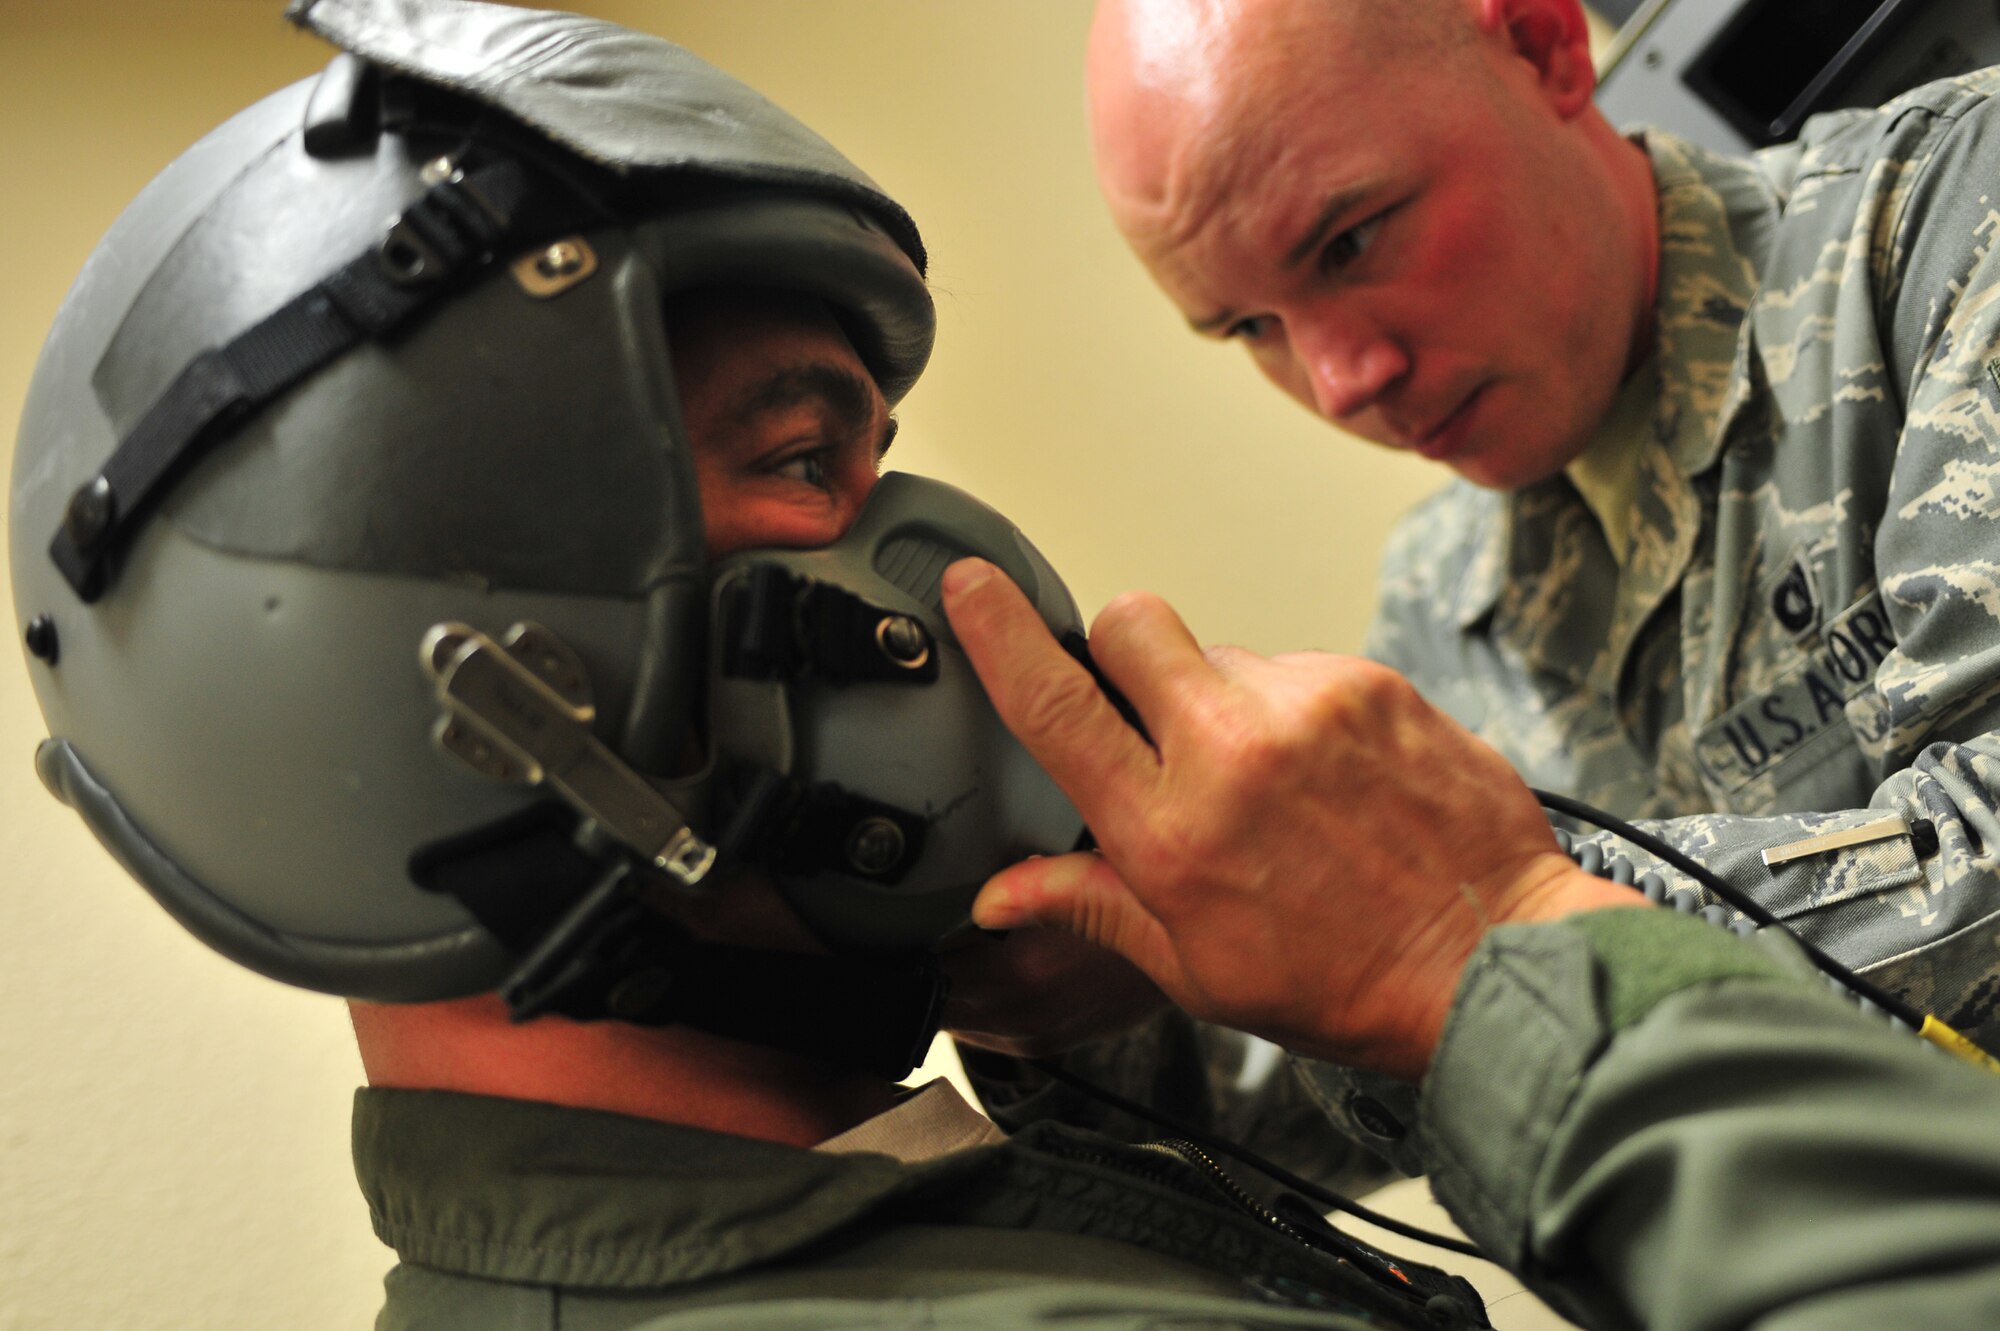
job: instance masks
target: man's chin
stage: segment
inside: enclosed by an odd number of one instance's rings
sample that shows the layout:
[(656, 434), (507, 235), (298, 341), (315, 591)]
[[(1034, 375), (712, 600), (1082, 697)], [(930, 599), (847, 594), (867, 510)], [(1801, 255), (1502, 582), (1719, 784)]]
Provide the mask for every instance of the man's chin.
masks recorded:
[(1475, 446), (1443, 464), (1465, 481), (1481, 488), (1505, 492), (1525, 489), (1550, 479), (1562, 472), (1565, 463), (1541, 457), (1510, 456), (1503, 447), (1487, 452)]
[(1485, 458), (1464, 458), (1444, 464), (1461, 479), (1480, 488), (1505, 492), (1523, 488), (1545, 478), (1539, 475), (1495, 465)]

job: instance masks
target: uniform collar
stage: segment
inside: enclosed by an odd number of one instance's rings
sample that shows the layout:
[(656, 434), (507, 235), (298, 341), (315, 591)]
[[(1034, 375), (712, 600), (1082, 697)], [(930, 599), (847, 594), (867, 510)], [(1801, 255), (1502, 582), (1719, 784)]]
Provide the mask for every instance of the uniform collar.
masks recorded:
[(938, 1078), (904, 1096), (895, 1106), (820, 1144), (815, 1151), (835, 1153), (874, 1152), (914, 1165), (955, 1151), (1004, 1142), (1007, 1136), (992, 1121), (969, 1105), (949, 1081)]
[(1655, 327), (1657, 358), (1662, 369), (1661, 404), (1654, 433), (1682, 478), (1695, 476), (1711, 467), (1719, 456), (1726, 420), (1742, 399), (1742, 328), (1768, 258), (1771, 240), (1781, 215), (1782, 198), (1753, 160), (1729, 159), (1659, 131), (1647, 131), (1642, 140), (1652, 163), (1658, 197), (1661, 252)]
[(378, 1235), (407, 1262), (490, 1279), (614, 1288), (662, 1287), (731, 1273), (774, 1260), (830, 1236), (941, 1168), (911, 1169), (883, 1155), (825, 1153), (598, 1111), (445, 1092), (369, 1089), (357, 1091), (353, 1127), (354, 1164)]
[(922, 1216), (939, 1223), (1091, 1234), (1224, 1273), (1267, 1271), (1324, 1276), (1331, 1264), (1222, 1202), (1199, 1173), (1159, 1151), (1121, 1145), (1053, 1122), (1032, 1124), (1009, 1140), (907, 1164), (880, 1153), (810, 1150), (599, 1111), (446, 1092), (363, 1088), (356, 1095), (352, 1140), (356, 1171), (378, 1236), (406, 1263), (481, 1279), (614, 1290), (662, 1290), (778, 1265), (794, 1254), (860, 1231), (870, 1222)]
[[(1632, 629), (1685, 570), (1697, 518), (1688, 481), (1716, 464), (1729, 420), (1743, 403), (1742, 330), (1781, 213), (1782, 197), (1753, 161), (1726, 158), (1655, 129), (1637, 137), (1649, 156), (1655, 180), (1661, 242), (1654, 352), (1662, 383), (1639, 500), (1652, 509), (1639, 515), (1628, 560), (1647, 587), (1620, 616)], [(1494, 632), (1548, 617), (1546, 578), (1555, 573), (1577, 576), (1576, 521), (1596, 526), (1567, 479), (1557, 478), (1508, 493), (1481, 492), (1460, 481), (1459, 530), (1469, 534), (1469, 557), (1450, 609), (1462, 632), (1490, 621)]]

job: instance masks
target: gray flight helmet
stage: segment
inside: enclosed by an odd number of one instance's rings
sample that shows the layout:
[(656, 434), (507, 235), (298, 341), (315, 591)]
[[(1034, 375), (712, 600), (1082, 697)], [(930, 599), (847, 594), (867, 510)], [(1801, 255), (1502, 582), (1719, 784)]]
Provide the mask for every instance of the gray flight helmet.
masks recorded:
[[(574, 652), (591, 684), (594, 735), (641, 774), (676, 770), (703, 668), (697, 649), (706, 589), (700, 509), (662, 319), (668, 296), (695, 287), (760, 285), (825, 301), (892, 403), (922, 372), (935, 331), (921, 245), (906, 213), (825, 142), (753, 91), (669, 43), (587, 18), (448, 0), (304, 0), (290, 17), (345, 51), (323, 76), (280, 91), (229, 120), (167, 168), (116, 221), (66, 298), (37, 364), (18, 437), (9, 509), (11, 574), (33, 685), (51, 733), (37, 759), (44, 780), (169, 912), (217, 951), (285, 983), (381, 1001), (425, 1001), (492, 989), (511, 957), (452, 897), (420, 891), (409, 879), (412, 854), (523, 809), (536, 794), (453, 768), (430, 738), (439, 704), (417, 661), (432, 626), (541, 624)], [(528, 161), (536, 190), (555, 181), (581, 221), (485, 265), (408, 323), (342, 351), (249, 411), (211, 420), (89, 585), (59, 567), (50, 550), (116, 501), (85, 502), (122, 446), (143, 433), (200, 352), (233, 343), (356, 255), (394, 255), (383, 227), (478, 158)]]

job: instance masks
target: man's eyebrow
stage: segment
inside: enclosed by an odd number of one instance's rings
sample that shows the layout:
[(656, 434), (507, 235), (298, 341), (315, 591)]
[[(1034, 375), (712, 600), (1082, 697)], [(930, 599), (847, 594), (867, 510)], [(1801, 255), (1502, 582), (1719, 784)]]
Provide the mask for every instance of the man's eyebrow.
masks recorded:
[(1199, 318), (1188, 319), (1189, 327), (1198, 334), (1209, 335), (1234, 323), (1237, 317), (1233, 310), (1226, 309), (1214, 314)]
[[(1376, 191), (1376, 181), (1366, 181), (1334, 191), (1328, 198), (1305, 233), (1282, 257), (1280, 268), (1293, 269), (1320, 248), (1337, 230), (1342, 222)], [(1196, 334), (1209, 335), (1234, 323), (1238, 317), (1234, 310), (1226, 309), (1210, 315), (1189, 319), (1189, 325)]]
[(831, 411), (841, 429), (852, 431), (866, 426), (874, 417), (879, 398), (873, 384), (865, 377), (843, 366), (818, 362), (780, 367), (746, 389), (728, 415), (740, 425), (750, 424), (758, 415), (815, 401), (821, 402)]
[(1291, 269), (1319, 249), (1346, 217), (1375, 190), (1374, 182), (1363, 182), (1335, 191), (1330, 195), (1312, 224), (1299, 240), (1284, 256), (1281, 266)]

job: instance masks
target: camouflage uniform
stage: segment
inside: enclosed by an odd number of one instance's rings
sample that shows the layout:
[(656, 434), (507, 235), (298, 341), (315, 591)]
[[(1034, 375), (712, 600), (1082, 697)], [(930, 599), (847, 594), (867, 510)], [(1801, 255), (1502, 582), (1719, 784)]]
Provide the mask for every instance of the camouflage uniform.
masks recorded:
[[(1662, 249), (1656, 332), (1661, 393), (1645, 452), (1630, 547), (1621, 568), (1588, 506), (1565, 477), (1506, 494), (1455, 483), (1409, 515), (1385, 552), (1382, 606), (1368, 649), (1505, 754), (1534, 786), (1574, 795), (1652, 829), (1750, 892), (1805, 938), (1994, 1048), (2000, 1041), (2000, 632), (2000, 257), (1991, 258), (2000, 212), (2000, 70), (1918, 88), (1881, 111), (1840, 113), (1811, 121), (1798, 144), (1733, 161), (1656, 132), (1646, 136), (1659, 192)], [(1413, 1089), (1386, 1079), (1298, 1059), (1310, 1097), (1352, 1135), (1412, 1174), (1430, 1169)], [(1275, 1083), (1244, 1099), (1228, 1035), (1202, 1031), (1214, 1111), (1277, 1146), (1298, 1109)], [(1933, 828), (1937, 843), (1904, 834), (1766, 869), (1760, 851), (1893, 815)], [(1158, 1028), (1071, 1058), (1082, 1069), (1144, 1094), (1135, 1065), (1195, 1037)], [(1322, 1172), (1360, 1182), (1361, 1161), (1319, 1161)], [(1601, 838), (1642, 872), (1660, 868), (1649, 856)]]
[[(1406, 519), (1386, 554), (1383, 607), (1369, 649), (1508, 756), (1533, 785), (1573, 794), (1628, 818), (1666, 819), (1655, 830), (1752, 893), (1808, 940), (1989, 1044), (2000, 1044), (2000, 820), (2000, 531), (2000, 259), (1988, 259), (2000, 217), (2000, 70), (1920, 88), (1879, 111), (1843, 113), (1812, 121), (1800, 142), (1745, 161), (1719, 158), (1658, 132), (1646, 138), (1659, 188), (1662, 248), (1656, 335), (1662, 387), (1635, 501), (1632, 545), (1621, 569), (1575, 489), (1562, 477), (1510, 494), (1455, 484)], [(1936, 848), (1923, 830), (1765, 868), (1760, 851), (1893, 815), (1934, 828)]]

